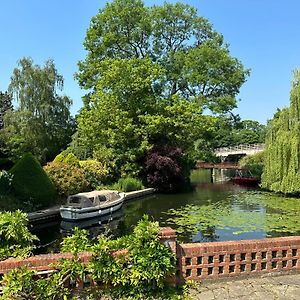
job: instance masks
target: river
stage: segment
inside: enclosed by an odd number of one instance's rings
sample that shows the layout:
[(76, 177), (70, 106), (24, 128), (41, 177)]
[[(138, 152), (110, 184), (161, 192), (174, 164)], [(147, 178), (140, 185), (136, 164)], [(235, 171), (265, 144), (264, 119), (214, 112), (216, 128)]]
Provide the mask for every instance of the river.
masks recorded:
[(104, 232), (116, 237), (130, 233), (134, 227), (144, 214), (148, 215), (154, 220), (159, 222), (161, 226), (170, 226), (177, 230), (179, 240), (185, 242), (198, 242), (248, 239), (259, 239), (267, 237), (294, 235), (300, 235), (300, 199), (294, 198), (289, 198), (261, 191), (257, 189), (243, 187), (229, 183), (211, 183), (209, 171), (197, 170), (192, 173), (191, 179), (194, 189), (190, 192), (178, 194), (155, 194), (142, 199), (138, 199), (125, 203), (120, 211), (112, 215), (99, 219), (94, 219), (76, 223), (65, 222), (61, 221), (44, 224), (32, 228), (32, 232), (39, 237), (41, 245), (47, 245), (40, 248), (39, 252), (56, 251), (63, 236), (70, 234), (72, 227), (76, 226), (87, 229), (92, 237)]

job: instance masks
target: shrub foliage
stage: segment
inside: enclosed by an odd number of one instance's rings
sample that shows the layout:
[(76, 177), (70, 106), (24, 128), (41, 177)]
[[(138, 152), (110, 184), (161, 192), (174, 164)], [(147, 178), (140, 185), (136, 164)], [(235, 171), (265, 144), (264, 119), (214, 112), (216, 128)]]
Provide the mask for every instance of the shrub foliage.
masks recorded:
[(80, 161), (80, 166), (84, 173), (86, 179), (88, 183), (90, 189), (95, 189), (100, 185), (105, 184), (109, 178), (109, 171), (106, 165), (105, 165), (100, 162), (96, 160), (87, 160), (83, 161)]
[(12, 184), (13, 192), (20, 198), (30, 202), (33, 207), (39, 208), (44, 207), (50, 205), (55, 201), (56, 197), (56, 193), (55, 188), (53, 184), (49, 178), (47, 174), (43, 169), (40, 164), (35, 157), (31, 153), (27, 153), (18, 161), (10, 171), (13, 176)]
[(239, 162), (239, 163), (241, 166), (249, 169), (254, 177), (262, 178), (261, 177), (263, 171), (264, 163), (264, 152), (260, 152), (254, 155), (251, 155), (243, 157)]
[(44, 169), (56, 187), (57, 191), (60, 196), (66, 196), (80, 192), (86, 191), (88, 187), (88, 183), (85, 176), (84, 171), (79, 167), (72, 164), (61, 163), (57, 162), (52, 162), (45, 165)]
[(140, 190), (143, 188), (143, 184), (142, 183), (139, 179), (130, 177), (124, 177), (126, 178), (121, 178), (114, 186), (115, 188), (124, 192), (128, 192), (133, 191)]
[(27, 227), (28, 222), (27, 215), (18, 210), (14, 212), (0, 212), (0, 260), (3, 260), (9, 257), (16, 257), (23, 258), (30, 255), (32, 250), (34, 246), (34, 242), (38, 238), (30, 233)]
[(13, 176), (12, 174), (8, 172), (3, 170), (4, 171), (0, 171), (0, 195), (4, 195), (8, 194), (11, 189), (12, 182), (13, 178)]
[(189, 175), (187, 164), (183, 156), (183, 153), (181, 149), (176, 147), (164, 146), (165, 147), (155, 148), (148, 153), (145, 160), (145, 164), (146, 180), (149, 185), (163, 192), (177, 191), (183, 188), (188, 181)]
[[(62, 243), (62, 250), (73, 253), (73, 260), (62, 260), (57, 267), (58, 271), (50, 276), (47, 280), (43, 279), (39, 279), (33, 280), (35, 273), (27, 269), (14, 270), (4, 276), (2, 282), (4, 299), (43, 299), (48, 300), (69, 299), (69, 292), (63, 287), (63, 283), (69, 278), (75, 280), (82, 277), (84, 274), (89, 273), (92, 279), (107, 285), (109, 289), (105, 291), (114, 299), (152, 299), (162, 295), (166, 284), (164, 279), (168, 276), (174, 275), (175, 269), (175, 259), (174, 255), (170, 249), (160, 242), (159, 235), (159, 224), (156, 222), (152, 222), (145, 216), (138, 224), (131, 235), (120, 238), (116, 240), (112, 240), (105, 236), (99, 236), (98, 239), (92, 242), (87, 237), (87, 232), (84, 230), (75, 229), (74, 235), (65, 239)], [(94, 255), (92, 259), (88, 265), (84, 265), (77, 254), (84, 250), (92, 251)], [(128, 251), (124, 251), (118, 255), (111, 255), (112, 251), (124, 248), (128, 248)]]
[(76, 155), (72, 153), (68, 153), (67, 151), (63, 151), (55, 157), (54, 162), (63, 163), (72, 165), (77, 166), (79, 166), (79, 160), (76, 156)]

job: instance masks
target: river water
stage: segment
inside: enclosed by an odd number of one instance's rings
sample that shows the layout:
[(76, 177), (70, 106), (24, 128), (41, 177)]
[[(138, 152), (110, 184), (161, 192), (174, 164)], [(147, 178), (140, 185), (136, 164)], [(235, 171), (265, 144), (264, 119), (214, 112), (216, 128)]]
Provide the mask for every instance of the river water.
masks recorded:
[(31, 229), (39, 238), (41, 245), (48, 245), (41, 248), (41, 252), (48, 251), (54, 251), (58, 249), (58, 245), (62, 237), (69, 234), (74, 226), (87, 229), (92, 237), (105, 232), (115, 237), (121, 236), (129, 233), (145, 213), (154, 220), (159, 222), (161, 226), (170, 226), (177, 230), (178, 239), (183, 242), (198, 242), (248, 239), (258, 239), (269, 237), (291, 235), (300, 235), (300, 199), (283, 197), (251, 188), (247, 188), (229, 183), (211, 183), (209, 171), (197, 170), (192, 173), (191, 179), (194, 189), (190, 192), (178, 194), (157, 194), (125, 203), (120, 211), (110, 216), (74, 223), (60, 221), (40, 225)]

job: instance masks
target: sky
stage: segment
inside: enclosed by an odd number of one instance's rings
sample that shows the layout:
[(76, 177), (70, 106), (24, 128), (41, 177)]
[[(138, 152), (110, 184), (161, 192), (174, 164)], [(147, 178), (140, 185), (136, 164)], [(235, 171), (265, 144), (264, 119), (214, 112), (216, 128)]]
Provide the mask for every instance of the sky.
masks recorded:
[[(300, 27), (299, 22), (300, 0), (181, 0), (179, 1), (193, 6), (198, 9), (198, 14), (205, 17), (214, 25), (215, 30), (223, 34), (225, 40), (229, 45), (231, 55), (239, 59), (245, 67), (251, 69), (251, 74), (240, 90), (238, 108), (233, 112), (240, 114), (241, 118), (254, 120), (264, 123), (273, 116), (277, 109), (289, 105), (289, 95), (294, 68), (300, 67)], [(104, 6), (107, 1), (99, 0), (53, 0), (49, 1), (33, 0), (1, 0), (0, 5), (0, 35), (1, 39), (0, 52), (0, 91), (7, 90), (13, 70), (17, 65), (17, 61), (23, 57), (31, 57), (36, 64), (42, 64), (49, 58), (53, 58), (59, 73), (65, 78), (64, 93), (72, 98), (73, 104), (71, 111), (74, 116), (82, 105), (81, 98), (85, 91), (81, 90), (77, 82), (74, 78), (74, 73), (78, 70), (77, 62), (84, 59), (86, 55), (83, 45), (84, 38), (92, 17)], [(160, 0), (145, 0), (146, 5), (159, 5), (165, 2)]]

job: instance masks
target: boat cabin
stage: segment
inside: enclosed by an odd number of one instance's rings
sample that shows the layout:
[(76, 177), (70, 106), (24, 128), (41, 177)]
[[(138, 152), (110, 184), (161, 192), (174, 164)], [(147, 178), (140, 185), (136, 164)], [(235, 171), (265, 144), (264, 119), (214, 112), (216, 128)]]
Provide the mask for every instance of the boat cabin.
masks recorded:
[(79, 193), (74, 195), (70, 195), (67, 200), (67, 206), (70, 206), (80, 208), (92, 207), (104, 204), (106, 202), (112, 201), (116, 200), (120, 198), (118, 191), (107, 190), (104, 190), (100, 191), (94, 191), (83, 193)]

